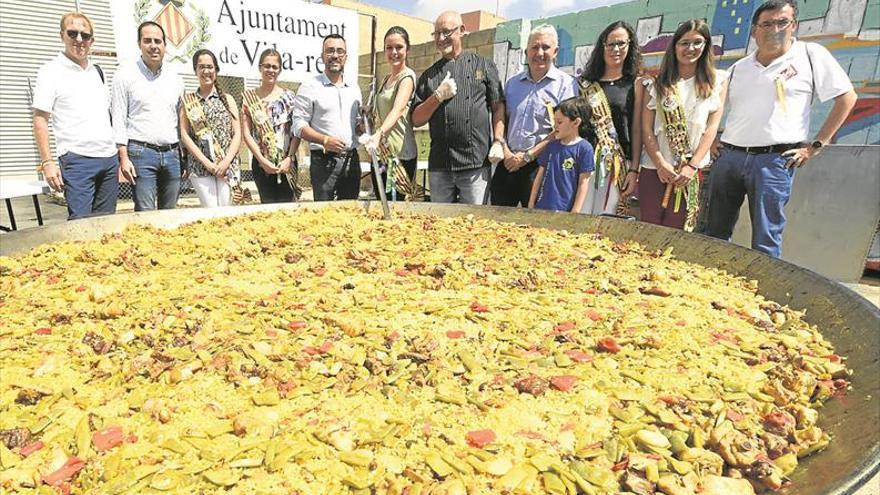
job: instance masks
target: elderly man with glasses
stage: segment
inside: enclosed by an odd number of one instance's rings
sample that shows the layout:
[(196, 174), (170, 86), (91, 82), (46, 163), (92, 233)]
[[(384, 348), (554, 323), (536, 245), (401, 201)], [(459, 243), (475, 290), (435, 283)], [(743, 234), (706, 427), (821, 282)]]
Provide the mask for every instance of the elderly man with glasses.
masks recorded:
[[(855, 104), (857, 96), (847, 75), (831, 54), (822, 45), (797, 41), (793, 36), (797, 27), (797, 3), (793, 0), (770, 0), (758, 7), (753, 16), (751, 35), (757, 43), (757, 50), (731, 66), (727, 95), (730, 111), (721, 140), (722, 150), (712, 169), (707, 234), (727, 241), (731, 237), (744, 197), (748, 196), (752, 230), (752, 248), (776, 257), (781, 255), (782, 236), (785, 223), (784, 208), (790, 196), (795, 171), (823, 150), (840, 127)], [(809, 138), (811, 100), (815, 94), (822, 102), (833, 100), (833, 107), (816, 135)]]
[(416, 85), (412, 117), (413, 126), (429, 125), (431, 144), (429, 159), (431, 198), (433, 202), (458, 202), (472, 204), (486, 204), (490, 174), (489, 149), (493, 141), (503, 142), (505, 109), (502, 89), (497, 70), (493, 62), (474, 53), (463, 51), (462, 40), (465, 32), (461, 16), (454, 12), (444, 12), (436, 19), (434, 36), (435, 44), (442, 58), (436, 62), (421, 75)]
[[(69, 13), (62, 16), (60, 34), (65, 50), (39, 69), (33, 101), (33, 122), (34, 134), (41, 161), (39, 167), (51, 189), (65, 192), (69, 219), (115, 213), (118, 193), (118, 153), (114, 144), (110, 116), (110, 96), (101, 68), (89, 60), (89, 53), (94, 41), (93, 27), (89, 17), (79, 13)], [(52, 157), (49, 139), (49, 123), (50, 117), (56, 141), (56, 159)]]
[(294, 136), (310, 143), (310, 176), (315, 201), (357, 199), (360, 188), (360, 167), (356, 150), (357, 145), (358, 117), (361, 105), (361, 93), (355, 75), (346, 78), (343, 73), (348, 56), (345, 39), (340, 34), (330, 34), (323, 39), (321, 58), (325, 66), (324, 72), (303, 83), (294, 100), (292, 119)]

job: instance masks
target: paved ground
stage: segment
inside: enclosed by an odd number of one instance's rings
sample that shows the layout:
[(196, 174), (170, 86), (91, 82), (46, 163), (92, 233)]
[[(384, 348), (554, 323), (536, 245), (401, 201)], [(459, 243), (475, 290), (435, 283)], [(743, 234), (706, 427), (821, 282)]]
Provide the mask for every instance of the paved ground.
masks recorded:
[[(13, 201), (13, 209), (19, 229), (37, 227), (37, 221), (32, 202), (30, 198), (18, 198)], [(880, 274), (876, 274), (863, 278), (859, 284), (853, 284), (849, 285), (853, 290), (880, 307)], [(41, 196), (40, 201), (45, 225), (51, 225), (65, 222), (67, 215), (66, 207), (49, 201), (45, 196)], [(858, 491), (855, 495), (880, 495), (880, 475), (870, 481), (864, 488)], [(198, 207), (198, 199), (194, 197), (181, 198), (180, 207)], [(120, 203), (117, 209), (119, 213), (133, 212), (133, 204), (129, 201)], [(9, 217), (5, 207), (0, 207), (0, 225), (9, 226)], [(4, 236), (0, 232), (0, 244)], [(255, 192), (256, 188), (252, 186), (251, 190)], [(311, 199), (309, 196), (302, 199)]]

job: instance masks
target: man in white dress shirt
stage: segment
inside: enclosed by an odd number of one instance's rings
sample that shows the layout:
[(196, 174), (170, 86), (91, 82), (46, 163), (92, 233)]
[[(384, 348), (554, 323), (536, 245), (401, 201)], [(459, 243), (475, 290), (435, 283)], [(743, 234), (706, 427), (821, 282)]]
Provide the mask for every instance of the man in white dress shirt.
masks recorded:
[[(88, 56), (95, 38), (92, 24), (88, 16), (72, 12), (62, 16), (60, 34), (65, 50), (43, 66), (38, 73), (32, 106), (34, 135), (41, 161), (39, 167), (51, 189), (64, 192), (70, 219), (105, 214), (115, 213), (118, 194), (118, 159), (110, 121), (110, 95), (101, 69), (90, 61)], [(56, 158), (53, 158), (49, 139), (49, 123), (50, 119), (56, 142)]]
[(166, 44), (164, 29), (156, 22), (148, 21), (141, 24), (138, 29), (138, 41), (142, 54), (136, 61), (120, 66), (113, 83), (113, 124), (115, 140), (119, 150), (120, 169), (125, 180), (133, 184), (135, 211), (175, 208), (179, 193), (182, 168), (179, 153), (178, 107), (185, 87), (180, 76), (169, 70), (162, 70)]

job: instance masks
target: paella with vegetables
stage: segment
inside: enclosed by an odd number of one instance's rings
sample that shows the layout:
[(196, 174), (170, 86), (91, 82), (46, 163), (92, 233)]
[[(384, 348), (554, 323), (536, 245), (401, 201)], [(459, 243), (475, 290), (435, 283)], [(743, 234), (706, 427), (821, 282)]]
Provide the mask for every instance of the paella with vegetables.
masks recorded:
[(354, 208), (297, 210), (202, 221), (166, 231), (140, 225), (95, 241), (45, 244), (19, 257), (0, 257), (0, 491), (18, 493), (477, 494), (481, 493), (743, 495), (781, 490), (800, 459), (824, 448), (832, 440), (818, 425), (821, 405), (849, 387), (847, 363), (801, 314), (757, 295), (756, 283), (681, 261), (668, 251), (650, 251), (634, 243), (467, 217), (405, 216), (389, 223)]

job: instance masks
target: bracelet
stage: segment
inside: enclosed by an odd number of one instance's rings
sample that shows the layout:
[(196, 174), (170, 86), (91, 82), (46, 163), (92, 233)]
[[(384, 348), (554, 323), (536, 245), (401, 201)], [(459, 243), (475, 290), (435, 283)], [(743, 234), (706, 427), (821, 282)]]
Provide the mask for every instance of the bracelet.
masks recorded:
[(695, 166), (689, 162), (685, 163), (681, 166), (687, 166), (693, 169), (695, 170), (693, 171), (698, 171), (698, 167)]
[(329, 136), (325, 136), (323, 140), (322, 146), (326, 148), (327, 143), (329, 139)]
[(627, 173), (638, 173), (640, 172), (639, 169), (628, 169)]
[(48, 160), (44, 160), (39, 163), (36, 169), (37, 172), (42, 172), (47, 165), (56, 163), (55, 162), (55, 160), (51, 159), (46, 159)]

